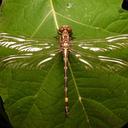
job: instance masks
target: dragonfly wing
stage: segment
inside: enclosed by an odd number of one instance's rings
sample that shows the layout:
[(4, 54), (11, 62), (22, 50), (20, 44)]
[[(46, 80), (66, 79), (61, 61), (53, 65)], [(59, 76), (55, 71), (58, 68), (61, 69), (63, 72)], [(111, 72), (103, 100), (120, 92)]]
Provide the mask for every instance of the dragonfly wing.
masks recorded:
[(40, 41), (36, 40), (28, 39), (22, 36), (17, 37), (10, 35), (6, 33), (0, 33), (0, 46), (2, 47), (18, 50), (20, 52), (36, 52), (52, 48), (53, 47), (55, 47), (53, 43), (50, 42), (52, 41), (42, 40)]
[(100, 39), (85, 41), (73, 41), (72, 49), (71, 50), (74, 55), (75, 53), (75, 55), (79, 60), (85, 64), (86, 68), (92, 68), (90, 69), (97, 67), (95, 68), (99, 68), (101, 67), (108, 70), (112, 69), (113, 70), (118, 70), (122, 68), (128, 68), (128, 61), (127, 57), (128, 51), (127, 53), (128, 43), (128, 35), (124, 34), (126, 35), (122, 35), (113, 37), (109, 37), (105, 39), (100, 40)]
[(4, 67), (8, 67), (11, 66), (11, 68), (42, 68), (46, 62), (47, 62), (53, 59), (54, 57), (58, 52), (59, 51), (54, 44), (54, 42), (53, 40), (51, 44), (51, 41), (45, 40), (41, 40), (41, 41), (29, 39), (22, 37), (17, 37), (10, 35), (6, 33), (0, 33), (0, 46), (3, 47), (7, 48), (12, 49), (18, 50), (18, 52), (17, 52), (12, 55), (11, 55), (4, 57), (1, 56), (0, 59), (0, 66)]
[(79, 52), (73, 50), (70, 52), (74, 55), (75, 55), (76, 58), (85, 65), (85, 68), (90, 70), (91, 69), (101, 69), (105, 70), (104, 69), (106, 70), (117, 71), (123, 68), (128, 68), (128, 62), (122, 59), (108, 56), (98, 56), (94, 54), (86, 53), (86, 54), (79, 51)]
[(44, 67), (46, 63), (55, 58), (55, 57), (58, 52), (59, 51), (52, 51), (48, 53), (47, 53), (44, 54), (43, 52), (33, 53), (18, 54), (16, 55), (8, 55), (10, 56), (0, 58), (0, 67), (6, 67), (4, 68), (9, 67), (13, 68), (15, 69), (20, 68), (35, 69), (33, 68), (38, 69), (40, 69)]
[(112, 51), (117, 49), (118, 50), (123, 48), (127, 48), (128, 46), (128, 34), (125, 34), (116, 36), (108, 37), (104, 38), (106, 39), (90, 39), (86, 40), (72, 41), (71, 45), (72, 45), (73, 48), (78, 49), (89, 50), (95, 52), (103, 52)]

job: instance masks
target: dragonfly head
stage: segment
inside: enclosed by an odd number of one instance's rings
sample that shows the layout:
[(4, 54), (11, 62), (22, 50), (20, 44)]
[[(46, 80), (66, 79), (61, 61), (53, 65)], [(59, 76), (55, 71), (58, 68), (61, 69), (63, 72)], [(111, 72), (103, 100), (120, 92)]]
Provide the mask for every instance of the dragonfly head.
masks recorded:
[(60, 34), (61, 34), (66, 31), (67, 32), (71, 35), (72, 34), (72, 30), (70, 26), (66, 25), (64, 25), (60, 27), (58, 31), (59, 33)]

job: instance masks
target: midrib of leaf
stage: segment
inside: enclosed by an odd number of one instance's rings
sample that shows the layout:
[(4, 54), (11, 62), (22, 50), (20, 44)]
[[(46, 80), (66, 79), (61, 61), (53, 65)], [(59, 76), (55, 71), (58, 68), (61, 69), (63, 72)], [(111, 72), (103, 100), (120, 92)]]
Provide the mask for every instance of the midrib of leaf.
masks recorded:
[(79, 103), (80, 103), (83, 109), (84, 114), (86, 122), (87, 122), (88, 126), (88, 128), (91, 128), (90, 122), (86, 111), (85, 108), (85, 107), (82, 101), (82, 98), (79, 91), (77, 84), (75, 80), (75, 77), (73, 73), (73, 70), (72, 70), (70, 62), (68, 62), (69, 69), (71, 74), (72, 79), (74, 84), (73, 84), (77, 94)]
[(55, 24), (55, 25), (58, 30), (59, 27), (57, 19), (55, 10), (53, 5), (53, 1), (51, 0), (50, 0), (51, 8), (52, 8), (52, 12)]

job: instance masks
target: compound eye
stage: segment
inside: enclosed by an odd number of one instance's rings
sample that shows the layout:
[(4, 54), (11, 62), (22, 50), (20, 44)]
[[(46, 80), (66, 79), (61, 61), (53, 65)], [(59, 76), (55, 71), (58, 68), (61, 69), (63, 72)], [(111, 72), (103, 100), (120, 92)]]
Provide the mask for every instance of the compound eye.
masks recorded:
[(62, 28), (61, 26), (59, 29), (59, 33), (60, 31), (62, 33), (64, 30), (63, 26)]
[(69, 26), (67, 29), (70, 34), (72, 31), (72, 30)]

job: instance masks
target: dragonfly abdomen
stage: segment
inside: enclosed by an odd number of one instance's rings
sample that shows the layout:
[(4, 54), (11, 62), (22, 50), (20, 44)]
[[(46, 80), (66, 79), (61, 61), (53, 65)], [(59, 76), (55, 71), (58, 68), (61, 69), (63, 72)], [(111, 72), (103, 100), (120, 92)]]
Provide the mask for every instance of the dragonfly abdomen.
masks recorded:
[(68, 58), (70, 46), (70, 38), (71, 40), (70, 36), (72, 31), (70, 27), (66, 25), (65, 25), (61, 27), (60, 27), (58, 31), (60, 36), (59, 41), (60, 45), (60, 49), (63, 54), (64, 66), (64, 92), (65, 100), (64, 98), (65, 104), (65, 116), (67, 117), (69, 114), (69, 109), (68, 94), (68, 77), (67, 73), (68, 69)]

